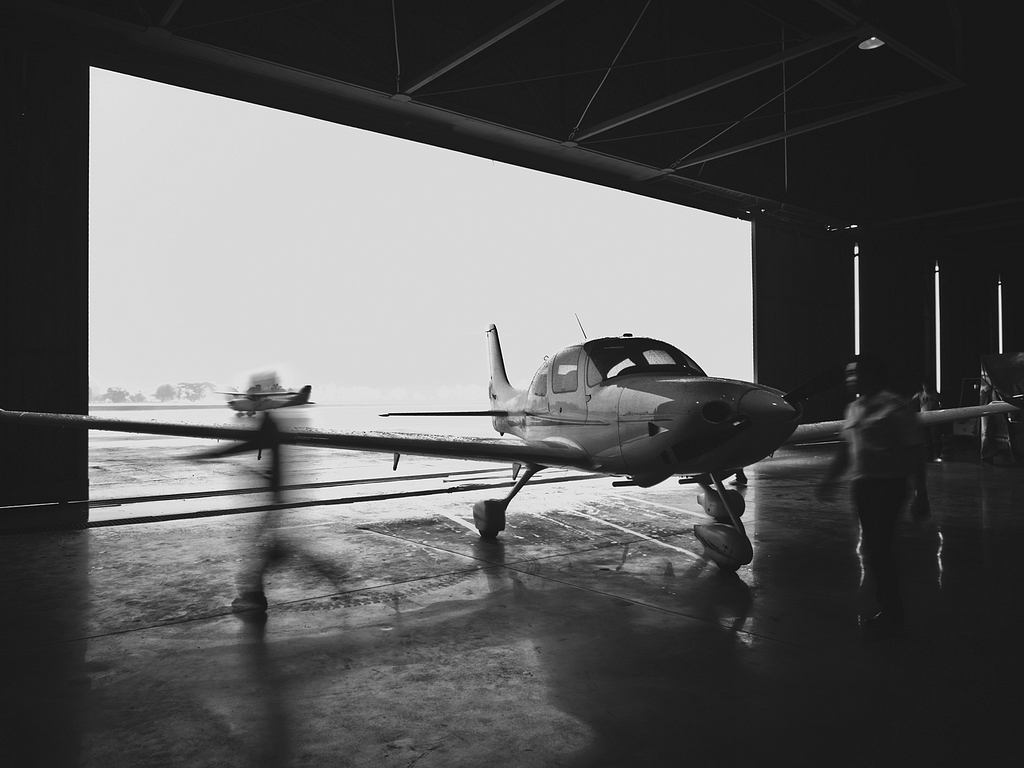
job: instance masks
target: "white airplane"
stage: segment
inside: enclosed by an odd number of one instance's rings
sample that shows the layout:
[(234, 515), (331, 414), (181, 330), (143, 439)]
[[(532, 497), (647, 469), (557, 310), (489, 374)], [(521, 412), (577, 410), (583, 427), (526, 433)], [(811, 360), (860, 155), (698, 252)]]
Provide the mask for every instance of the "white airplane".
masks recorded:
[(298, 391), (289, 391), (282, 389), (263, 388), (261, 384), (254, 384), (243, 393), (232, 391), (219, 391), (215, 393), (230, 396), (227, 405), (235, 411), (239, 417), (247, 415), (251, 417), (257, 413), (285, 407), (289, 407), (310, 404), (311, 386), (307, 385)]
[[(707, 557), (729, 571), (751, 562), (754, 552), (741, 521), (743, 498), (737, 491), (724, 489), (723, 482), (738, 470), (766, 458), (783, 444), (834, 439), (843, 424), (839, 421), (800, 425), (801, 401), (840, 379), (840, 371), (817, 378), (789, 393), (753, 383), (708, 376), (690, 357), (664, 341), (628, 336), (595, 339), (563, 349), (544, 361), (526, 391), (513, 388), (507, 376), (495, 326), (486, 331), (490, 364), (489, 409), (484, 411), (381, 415), (488, 415), (501, 438), (479, 438), (385, 432), (337, 432), (303, 428), (277, 429), (268, 419), (258, 431), (251, 428), (105, 420), (83, 415), (0, 411), (0, 420), (104, 430), (244, 441), (242, 445), (219, 453), (272, 449), (281, 444), (341, 448), (394, 454), (396, 467), (401, 453), (512, 464), (514, 485), (505, 498), (480, 501), (474, 505), (474, 522), (482, 537), (493, 538), (505, 527), (505, 514), (509, 503), (536, 473), (548, 468), (569, 468), (627, 478), (616, 485), (652, 486), (674, 476), (703, 488), (698, 500), (715, 521), (693, 526)], [(1020, 410), (1006, 401), (985, 405), (918, 414), (923, 426), (996, 413), (1011, 413)]]

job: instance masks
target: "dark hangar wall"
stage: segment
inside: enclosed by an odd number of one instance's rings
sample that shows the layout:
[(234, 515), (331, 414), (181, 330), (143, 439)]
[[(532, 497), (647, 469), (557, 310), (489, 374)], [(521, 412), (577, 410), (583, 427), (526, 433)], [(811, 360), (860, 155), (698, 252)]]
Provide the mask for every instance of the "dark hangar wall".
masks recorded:
[[(998, 352), (998, 281), (1002, 279), (1004, 352), (1024, 351), (1024, 265), (1007, 243), (1020, 241), (1009, 232), (996, 239), (975, 235), (935, 237), (926, 225), (914, 233), (891, 239), (873, 234), (854, 241), (848, 232), (839, 237), (814, 234), (755, 221), (753, 233), (755, 379), (766, 384), (788, 391), (827, 366), (846, 362), (854, 354), (853, 247), (860, 248), (861, 352), (880, 356), (888, 366), (892, 388), (910, 396), (924, 381), (937, 387), (945, 407), (976, 404), (981, 355)], [(804, 407), (807, 420), (839, 418), (845, 399), (841, 387), (818, 396)], [(940, 268), (941, 381), (935, 383), (935, 264)]]
[[(861, 243), (862, 265), (862, 303), (866, 307), (862, 321), (862, 348), (882, 355), (888, 361), (894, 375), (894, 384), (905, 392), (912, 392), (924, 381), (937, 385), (944, 407), (978, 404), (976, 385), (980, 372), (980, 356), (998, 352), (998, 280), (1003, 282), (1003, 310), (1004, 352), (1024, 351), (1024, 266), (1007, 243), (1019, 241), (1011, 232), (996, 240), (978, 235), (933, 237), (925, 226), (915, 237), (894, 239), (870, 239)], [(935, 316), (934, 279), (936, 262), (940, 268), (941, 382), (934, 382), (934, 328)]]
[[(976, 404), (981, 355), (998, 352), (997, 283), (1002, 278), (1004, 351), (1024, 351), (1024, 264), (1005, 243), (1019, 241), (1008, 232), (996, 240), (978, 235), (933, 237), (926, 225), (914, 233), (891, 239), (874, 234), (854, 241), (849, 233), (818, 235), (755, 220), (753, 238), (755, 379), (788, 392), (826, 367), (847, 362), (854, 352), (853, 247), (860, 248), (861, 352), (880, 356), (888, 366), (892, 387), (909, 396), (924, 382), (936, 385), (945, 407)], [(840, 418), (846, 400), (840, 386), (805, 404), (807, 421)], [(935, 314), (934, 281), (936, 261), (940, 268), (941, 382), (934, 382)]]
[[(65, 54), (59, 42), (41, 40), (9, 29), (0, 33), (3, 109), (0, 121), (0, 190), (0, 238), (3, 262), (0, 276), (0, 408), (86, 414), (88, 403), (88, 176), (89, 70), (84, 63)], [(88, 496), (87, 435), (83, 432), (0, 425), (0, 506), (83, 500)], [(63, 506), (50, 510), (52, 519), (85, 521), (86, 510)], [(3, 513), (0, 526), (16, 517), (11, 511)]]
[[(753, 225), (754, 371), (757, 382), (786, 391), (793, 389), (831, 365), (841, 365), (852, 355), (854, 346), (852, 246), (845, 241), (755, 220)], [(805, 419), (809, 421), (839, 418), (842, 414), (843, 392), (838, 386), (805, 403)]]

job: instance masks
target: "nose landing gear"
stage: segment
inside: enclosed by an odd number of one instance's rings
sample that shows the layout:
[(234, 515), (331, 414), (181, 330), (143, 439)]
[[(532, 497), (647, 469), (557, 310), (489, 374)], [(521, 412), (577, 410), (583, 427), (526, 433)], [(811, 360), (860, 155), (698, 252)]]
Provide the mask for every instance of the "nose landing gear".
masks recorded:
[(715, 562), (722, 570), (735, 571), (740, 567), (751, 562), (753, 558), (752, 546), (740, 519), (745, 507), (743, 498), (738, 491), (724, 488), (720, 479), (716, 475), (712, 479), (717, 489), (713, 490), (705, 479), (699, 482), (704, 493), (698, 496), (697, 501), (716, 522), (694, 525), (694, 534), (704, 547), (704, 555)]

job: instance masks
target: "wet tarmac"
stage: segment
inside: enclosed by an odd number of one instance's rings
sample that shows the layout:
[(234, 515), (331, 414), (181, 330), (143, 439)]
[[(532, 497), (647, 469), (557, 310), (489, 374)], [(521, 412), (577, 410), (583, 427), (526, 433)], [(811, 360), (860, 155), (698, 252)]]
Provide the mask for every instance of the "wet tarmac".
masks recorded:
[[(813, 492), (828, 462), (828, 447), (790, 449), (747, 470), (745, 523), (754, 543), (754, 561), (731, 575), (702, 558), (691, 526), (706, 519), (695, 501), (696, 487), (612, 488), (609, 479), (583, 479), (527, 486), (510, 508), (508, 530), (495, 542), (482, 541), (472, 528), (472, 502), (504, 492), (466, 489), (468, 485), (506, 482), (503, 476), (423, 477), (480, 469), (478, 464), (401, 460), (411, 479), (387, 484), (387, 493), (442, 491), (365, 501), (358, 494), (381, 495), (391, 458), (336, 452), (298, 459), (289, 478), (292, 498), (310, 503), (279, 514), (275, 524), (285, 552), (267, 579), (268, 612), (232, 613), (236, 577), (260, 513), (237, 511), (265, 503), (251, 457), (209, 464), (154, 461), (149, 450), (119, 443), (118, 455), (93, 452), (93, 500), (106, 499), (85, 530), (1, 536), (4, 765), (167, 766), (654, 766), (695, 764), (862, 765), (1017, 765), (1019, 720), (1024, 470), (980, 464), (970, 444), (928, 471), (934, 514), (925, 524), (902, 523), (899, 540), (908, 626), (887, 636), (865, 635), (857, 622), (875, 609), (857, 552), (858, 529), (844, 498), (818, 503)], [(194, 446), (169, 447), (185, 456)]]

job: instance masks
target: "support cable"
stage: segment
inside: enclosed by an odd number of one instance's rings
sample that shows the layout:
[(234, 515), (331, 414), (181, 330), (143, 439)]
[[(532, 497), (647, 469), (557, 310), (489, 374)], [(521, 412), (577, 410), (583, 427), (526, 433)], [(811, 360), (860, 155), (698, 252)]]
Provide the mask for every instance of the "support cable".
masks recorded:
[(689, 157), (713, 142), (777, 99), (782, 98), (791, 90), (804, 82), (819, 72), (853, 47), (857, 43), (855, 41), (848, 46), (844, 48), (814, 70), (788, 87), (784, 88), (782, 92), (772, 97), (718, 133), (671, 164), (670, 169), (674, 170)]
[(568, 137), (571, 142), (579, 130), (588, 111), (596, 97), (605, 83), (610, 73), (614, 68), (622, 53), (649, 7), (651, 0), (648, 0), (638, 17), (633, 26), (620, 47), (610, 66), (606, 69), (601, 81), (588, 102), (576, 125)]
[(393, 25), (394, 39), (396, 59), (395, 88), (395, 93), (401, 93), (400, 79), (401, 75), (401, 69), (399, 47), (397, 25), (397, 15), (395, 5), (395, 0), (392, 0), (391, 5), (392, 5)]

